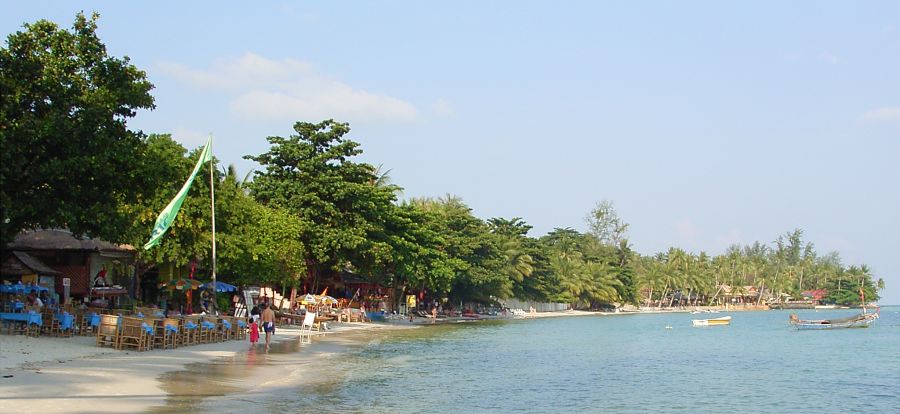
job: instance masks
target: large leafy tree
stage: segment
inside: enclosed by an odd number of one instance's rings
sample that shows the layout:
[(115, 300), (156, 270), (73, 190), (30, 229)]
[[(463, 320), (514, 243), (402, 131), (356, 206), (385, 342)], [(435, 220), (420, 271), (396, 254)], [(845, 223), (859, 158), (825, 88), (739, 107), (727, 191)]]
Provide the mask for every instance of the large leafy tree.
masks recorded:
[(525, 223), (521, 218), (517, 217), (510, 220), (502, 218), (493, 218), (487, 221), (491, 231), (499, 240), (500, 252), (503, 256), (503, 264), (502, 271), (508, 278), (501, 286), (501, 290), (498, 295), (503, 298), (510, 297), (518, 293), (524, 293), (524, 280), (531, 276), (534, 271), (534, 260), (531, 254), (527, 236), (527, 232), (533, 227)]
[(351, 258), (359, 254), (359, 249), (367, 248), (373, 235), (383, 231), (384, 215), (396, 199), (394, 187), (374, 185), (378, 180), (374, 167), (368, 164), (354, 162), (352, 158), (362, 153), (358, 143), (343, 137), (350, 131), (349, 124), (327, 120), (319, 123), (298, 122), (294, 126), (295, 135), (287, 137), (269, 137), (270, 151), (259, 155), (244, 157), (260, 164), (265, 170), (255, 172), (255, 178), (248, 186), (254, 198), (264, 205), (282, 208), (306, 223), (299, 237), (303, 245), (303, 259), (308, 270), (310, 287), (316, 288), (320, 277), (326, 277), (345, 266)]
[(44, 20), (24, 25), (24, 29), (9, 36), (5, 47), (0, 50), (0, 148), (0, 242), (6, 243), (23, 229), (39, 227), (67, 227), (77, 234), (87, 234), (120, 242), (130, 220), (117, 208), (120, 204), (133, 202), (142, 189), (138, 186), (134, 166), (140, 162), (142, 135), (127, 129), (126, 121), (140, 109), (154, 108), (154, 101), (149, 92), (153, 87), (143, 71), (130, 64), (129, 59), (111, 57), (96, 33), (98, 14), (88, 17), (78, 14), (71, 30), (60, 29), (55, 23)]
[(446, 252), (446, 239), (438, 229), (440, 217), (435, 211), (424, 208), (416, 202), (406, 202), (393, 208), (391, 213), (385, 217), (384, 233), (374, 234), (372, 248), (362, 250), (363, 254), (356, 263), (361, 269), (369, 269), (369, 273), (377, 282), (395, 289), (395, 298), (402, 299), (402, 293), (412, 293), (427, 292), (429, 297), (442, 297), (450, 291), (457, 269), (461, 262), (448, 256)]
[(423, 199), (413, 200), (414, 204), (429, 212), (431, 219), (427, 225), (441, 237), (441, 244), (438, 249), (447, 255), (444, 268), (452, 273), (452, 285), (447, 294), (451, 301), (475, 301), (485, 303), (493, 302), (503, 291), (507, 278), (502, 271), (504, 261), (499, 248), (497, 238), (492, 235), (487, 224), (473, 215), (471, 209), (459, 197), (449, 195), (438, 199)]

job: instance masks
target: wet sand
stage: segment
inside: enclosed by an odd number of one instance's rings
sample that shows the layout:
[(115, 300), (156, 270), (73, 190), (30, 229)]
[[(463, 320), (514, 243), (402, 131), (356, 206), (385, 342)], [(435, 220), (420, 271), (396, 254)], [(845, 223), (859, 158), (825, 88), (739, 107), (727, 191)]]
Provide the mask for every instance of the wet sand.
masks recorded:
[[(298, 328), (278, 328), (269, 354), (265, 353), (264, 344), (251, 349), (248, 341), (233, 341), (146, 352), (120, 351), (94, 347), (90, 337), (70, 338), (31, 338), (5, 335), (0, 338), (0, 351), (4, 362), (0, 369), (0, 413), (113, 413), (150, 411), (182, 412), (205, 398), (250, 391), (257, 387), (278, 385), (278, 370), (314, 362), (312, 350), (321, 342), (338, 345), (361, 343), (370, 331), (392, 325), (360, 324), (352, 323), (338, 326), (324, 334), (313, 338), (313, 346), (298, 344)], [(334, 350), (324, 345), (317, 353), (326, 356)], [(266, 366), (267, 370), (251, 369), (255, 366)]]
[[(60, 338), (31, 338), (0, 335), (0, 413), (94, 413), (147, 411), (160, 413), (193, 411), (210, 412), (232, 412), (243, 402), (251, 409), (260, 396), (294, 391), (298, 384), (332, 388), (342, 382), (341, 373), (333, 372), (334, 358), (386, 335), (393, 330), (431, 324), (430, 320), (418, 317), (414, 323), (395, 320), (385, 324), (357, 323), (336, 324), (333, 329), (314, 337), (311, 344), (299, 344), (297, 328), (279, 328), (269, 352), (261, 345), (251, 348), (248, 341), (234, 341), (147, 352), (119, 351), (94, 347), (92, 337)], [(594, 312), (540, 312), (535, 317), (599, 315)], [(451, 319), (437, 323), (476, 322)]]
[(161, 389), (168, 394), (164, 404), (150, 407), (147, 412), (156, 413), (210, 412), (233, 411), (242, 404), (252, 405), (260, 400), (260, 395), (275, 393), (302, 385), (311, 385), (334, 381), (338, 377), (329, 373), (330, 360), (366, 344), (378, 334), (372, 332), (407, 328), (411, 326), (367, 324), (354, 327), (344, 326), (314, 338), (311, 344), (301, 344), (298, 337), (275, 342), (267, 353), (263, 346), (250, 347), (227, 358), (219, 358), (208, 362), (188, 364), (183, 370), (169, 372), (160, 376)]

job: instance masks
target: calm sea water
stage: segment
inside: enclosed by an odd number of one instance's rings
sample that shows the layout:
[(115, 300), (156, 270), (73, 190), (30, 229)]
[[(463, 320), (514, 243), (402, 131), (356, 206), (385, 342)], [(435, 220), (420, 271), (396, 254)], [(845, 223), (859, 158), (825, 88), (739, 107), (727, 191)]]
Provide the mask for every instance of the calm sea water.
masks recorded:
[[(381, 334), (368, 344), (326, 360), (328, 377), (311, 385), (283, 383), (249, 397), (222, 397), (209, 406), (194, 408), (219, 409), (226, 407), (257, 412), (609, 412), (798, 412), (840, 413), (849, 412), (900, 413), (900, 307), (886, 307), (873, 328), (797, 332), (788, 327), (788, 311), (722, 313), (711, 317), (733, 315), (732, 326), (693, 328), (690, 320), (704, 315), (656, 314), (613, 316), (588, 316), (441, 325)], [(851, 315), (853, 310), (815, 311), (798, 311), (803, 318), (827, 318)]]

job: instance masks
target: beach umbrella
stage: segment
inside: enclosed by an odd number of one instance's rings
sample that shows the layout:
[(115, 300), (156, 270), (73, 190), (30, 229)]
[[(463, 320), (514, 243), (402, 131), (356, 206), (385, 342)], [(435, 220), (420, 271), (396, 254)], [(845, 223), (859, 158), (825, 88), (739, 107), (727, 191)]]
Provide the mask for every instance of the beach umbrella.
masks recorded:
[(334, 298), (330, 296), (322, 296), (320, 300), (321, 303), (324, 304), (329, 305), (327, 304), (335, 305), (339, 302)]
[(168, 281), (164, 281), (159, 283), (158, 288), (167, 287), (171, 290), (195, 290), (201, 287), (202, 283), (200, 281), (192, 279), (179, 278)]
[(306, 294), (301, 300), (301, 303), (306, 305), (317, 304), (317, 298), (310, 294)]
[[(237, 290), (236, 286), (220, 281), (215, 281), (215, 291), (220, 293), (225, 292), (232, 292)], [(203, 285), (204, 289), (213, 289), (213, 282), (210, 282)]]

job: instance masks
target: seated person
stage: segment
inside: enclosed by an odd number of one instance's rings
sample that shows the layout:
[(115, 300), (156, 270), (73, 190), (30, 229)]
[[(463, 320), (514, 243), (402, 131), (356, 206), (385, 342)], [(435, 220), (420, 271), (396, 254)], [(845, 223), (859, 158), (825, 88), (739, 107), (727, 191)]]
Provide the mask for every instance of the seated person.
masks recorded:
[(106, 280), (105, 275), (106, 277), (106, 269), (103, 269), (97, 273), (94, 283), (94, 287), (104, 287), (108, 286)]

